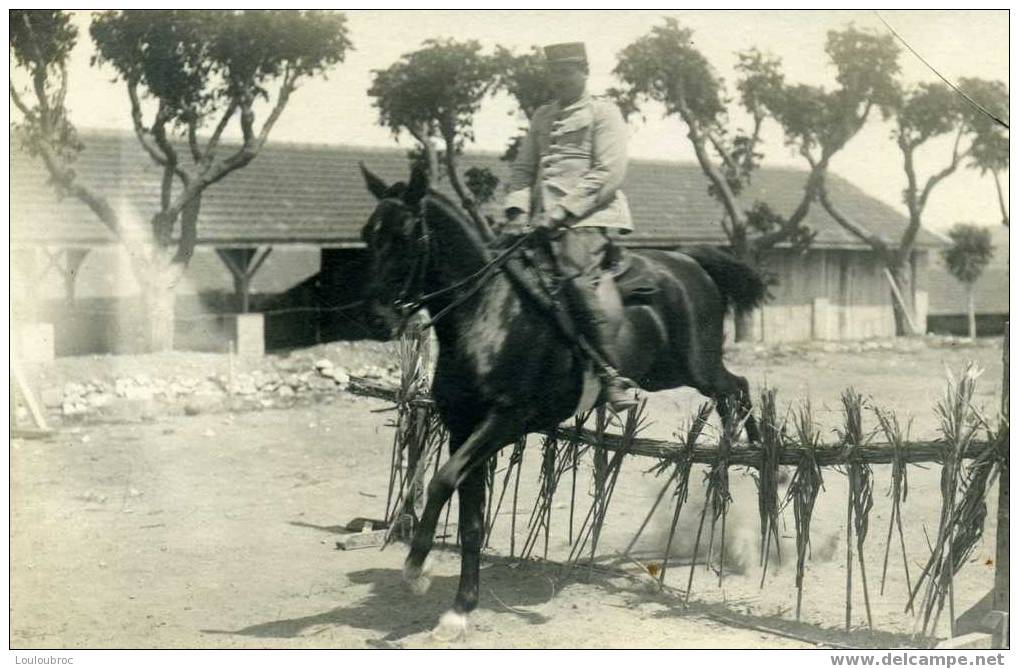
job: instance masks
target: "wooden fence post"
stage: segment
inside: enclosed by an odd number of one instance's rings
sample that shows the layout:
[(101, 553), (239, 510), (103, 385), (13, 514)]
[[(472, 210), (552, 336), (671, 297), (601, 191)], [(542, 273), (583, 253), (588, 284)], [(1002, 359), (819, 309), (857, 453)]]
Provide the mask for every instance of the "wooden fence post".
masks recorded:
[[(997, 517), (995, 573), (992, 610), (1009, 612), (1008, 596), (1009, 592), (1009, 498), (1010, 448), (1006, 446), (1005, 460), (999, 474), (998, 482), (999, 488)], [(1001, 399), (1001, 412), (1004, 420), (1009, 414), (1009, 324), (1006, 320), (1002, 354), (1003, 368)]]

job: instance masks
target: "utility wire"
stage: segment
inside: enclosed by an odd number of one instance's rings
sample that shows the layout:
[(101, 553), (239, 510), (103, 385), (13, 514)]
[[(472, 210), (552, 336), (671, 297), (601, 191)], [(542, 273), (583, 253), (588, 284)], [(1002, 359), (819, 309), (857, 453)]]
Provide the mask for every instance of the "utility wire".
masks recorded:
[(904, 39), (881, 15), (876, 9), (874, 13), (892, 34), (912, 53), (933, 72), (946, 84), (958, 94), (964, 98), (967, 102), (1007, 130), (1009, 129), (1009, 124), (979, 104), (963, 91), (945, 77), (935, 68)]

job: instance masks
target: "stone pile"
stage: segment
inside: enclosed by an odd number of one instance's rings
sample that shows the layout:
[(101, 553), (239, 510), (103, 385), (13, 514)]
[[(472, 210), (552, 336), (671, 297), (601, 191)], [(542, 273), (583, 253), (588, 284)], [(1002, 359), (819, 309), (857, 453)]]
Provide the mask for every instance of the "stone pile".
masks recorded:
[(154, 377), (142, 374), (116, 377), (111, 380), (68, 381), (62, 388), (50, 388), (43, 391), (43, 401), (50, 409), (58, 409), (66, 417), (81, 417), (123, 404), (184, 403), (186, 413), (196, 413), (230, 400), (235, 404), (267, 407), (295, 400), (303, 396), (319, 397), (345, 391), (354, 376), (397, 384), (400, 370), (394, 365), (386, 368), (368, 364), (351, 372), (325, 357), (313, 361), (297, 359), (270, 361), (268, 368), (233, 374), (213, 374), (203, 378), (190, 376)]

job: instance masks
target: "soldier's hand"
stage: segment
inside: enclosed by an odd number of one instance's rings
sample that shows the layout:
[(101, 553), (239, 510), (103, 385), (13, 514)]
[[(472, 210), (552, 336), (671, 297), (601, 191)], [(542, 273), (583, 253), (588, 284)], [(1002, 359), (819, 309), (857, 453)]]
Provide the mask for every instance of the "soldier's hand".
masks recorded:
[(557, 229), (563, 227), (568, 227), (568, 223), (570, 216), (569, 212), (561, 206), (557, 205), (547, 217), (547, 224), (550, 229)]

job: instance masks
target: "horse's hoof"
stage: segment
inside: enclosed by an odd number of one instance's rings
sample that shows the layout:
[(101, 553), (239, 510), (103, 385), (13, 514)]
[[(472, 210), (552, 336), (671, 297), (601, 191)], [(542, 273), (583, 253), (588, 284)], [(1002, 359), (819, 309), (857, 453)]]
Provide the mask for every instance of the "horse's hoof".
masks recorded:
[(403, 572), (403, 578), (411, 592), (417, 595), (424, 595), (428, 590), (431, 584), (430, 570), (430, 558), (427, 558), (422, 566), (415, 566), (408, 560), (405, 564)]
[(436, 641), (447, 643), (457, 642), (466, 639), (468, 618), (467, 614), (458, 613), (453, 610), (449, 610), (442, 615), (437, 626), (433, 630), (431, 636)]

